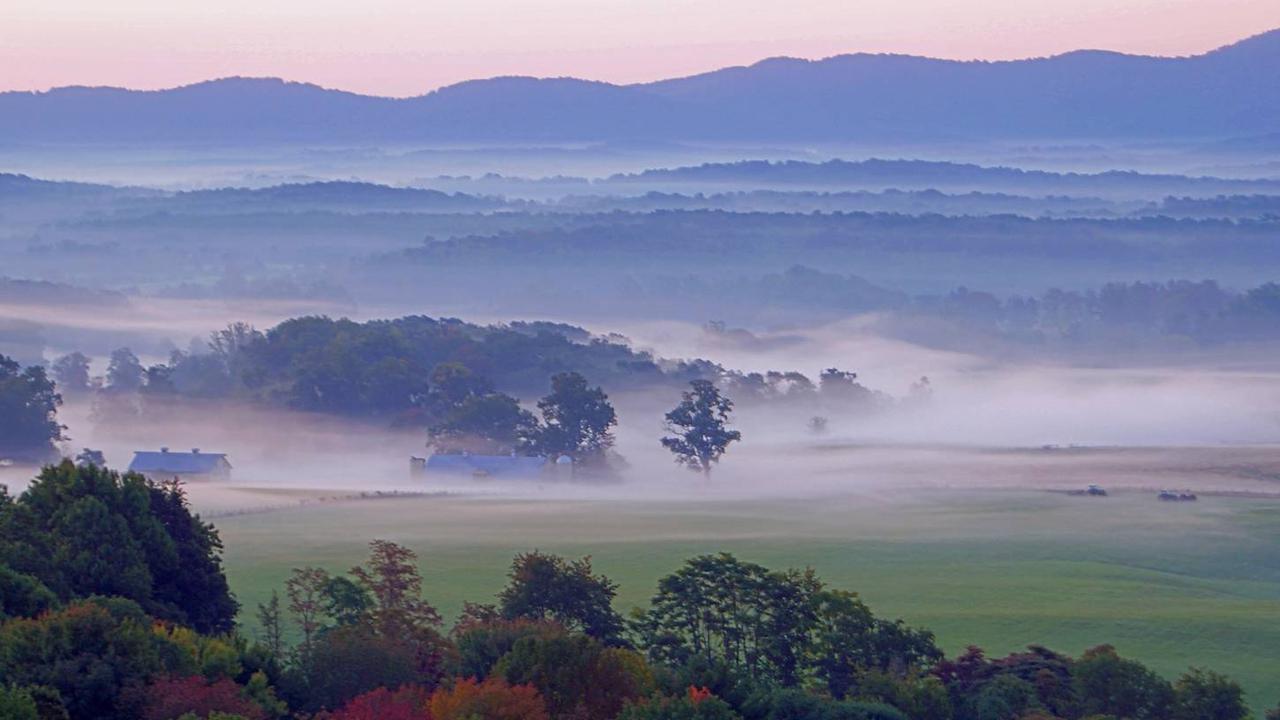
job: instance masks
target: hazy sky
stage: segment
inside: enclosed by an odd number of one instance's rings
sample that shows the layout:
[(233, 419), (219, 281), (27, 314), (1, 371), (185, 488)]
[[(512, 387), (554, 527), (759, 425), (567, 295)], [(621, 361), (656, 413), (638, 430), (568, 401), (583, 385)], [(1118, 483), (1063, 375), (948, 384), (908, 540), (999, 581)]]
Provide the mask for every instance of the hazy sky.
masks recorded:
[(1045, 55), (1083, 47), (1168, 55), (1197, 53), (1280, 26), (1279, 0), (539, 0), (0, 0), (0, 89), (39, 89), (74, 84), (159, 88), (230, 75), (276, 76), (369, 93), (406, 96), (461, 80), (507, 74), (568, 75), (623, 83), (687, 74), (782, 55), (816, 58), (847, 52), (898, 52), (953, 58), (1001, 59)]

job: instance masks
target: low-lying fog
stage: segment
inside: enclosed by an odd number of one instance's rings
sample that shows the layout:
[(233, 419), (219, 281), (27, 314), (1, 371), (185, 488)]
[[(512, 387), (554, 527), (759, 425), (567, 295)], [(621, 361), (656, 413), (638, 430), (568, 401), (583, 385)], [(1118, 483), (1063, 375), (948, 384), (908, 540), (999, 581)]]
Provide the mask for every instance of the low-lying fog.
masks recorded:
[[(1196, 367), (1096, 367), (1020, 364), (931, 349), (873, 335), (867, 322), (852, 320), (814, 328), (746, 334), (709, 333), (697, 325), (665, 322), (591, 326), (592, 331), (624, 333), (638, 346), (666, 358), (703, 357), (742, 371), (798, 370), (814, 378), (827, 366), (856, 371), (861, 383), (901, 400), (919, 377), (929, 376), (934, 393), (928, 403), (897, 403), (885, 410), (860, 415), (835, 407), (741, 404), (734, 420), (745, 439), (731, 448), (708, 486), (701, 478), (674, 465), (660, 444), (662, 416), (677, 397), (613, 393), (620, 417), (617, 449), (629, 463), (621, 482), (607, 485), (540, 483), (509, 484), (410, 478), (408, 456), (426, 454), (423, 432), (241, 405), (186, 402), (138, 420), (96, 416), (88, 401), (69, 401), (60, 416), (69, 429), (71, 453), (87, 446), (103, 450), (111, 466), (126, 467), (134, 450), (168, 447), (175, 451), (227, 452), (235, 470), (230, 485), (192, 485), (192, 496), (206, 513), (251, 510), (374, 491), (484, 493), (673, 498), (709, 495), (801, 497), (919, 487), (1031, 487), (1069, 489), (1100, 481), (1131, 488), (1180, 487), (1268, 492), (1280, 474), (1280, 455), (1267, 446), (1280, 439), (1280, 371), (1228, 369), (1226, 362)], [(38, 309), (27, 316), (65, 323), (63, 329), (141, 333), (153, 339), (154, 360), (163, 360), (163, 343), (180, 348), (228, 322), (248, 318), (266, 327), (298, 307), (240, 307), (217, 304), (168, 303), (130, 310), (117, 318), (109, 308), (89, 320)], [(18, 490), (29, 471), (9, 467), (0, 478)], [(817, 436), (807, 426), (816, 411), (829, 419), (827, 432)]]
[(831, 159), (908, 158), (1009, 166), (1067, 172), (1099, 172), (1120, 168), (1159, 173), (1250, 177), (1276, 173), (1275, 156), (1264, 148), (1232, 153), (1229, 147), (1207, 143), (1134, 143), (1061, 140), (1045, 142), (1011, 142), (959, 140), (953, 142), (757, 144), (711, 144), (668, 142), (606, 142), (482, 145), (467, 144), (353, 145), (332, 144), (168, 145), (156, 142), (77, 147), (73, 153), (56, 145), (0, 145), (0, 165), (10, 171), (53, 179), (183, 189), (235, 186), (259, 187), (286, 182), (354, 180), (435, 187), (451, 176), (481, 177), (489, 173), (537, 178), (558, 176), (599, 177), (657, 167), (756, 159), (822, 161)]

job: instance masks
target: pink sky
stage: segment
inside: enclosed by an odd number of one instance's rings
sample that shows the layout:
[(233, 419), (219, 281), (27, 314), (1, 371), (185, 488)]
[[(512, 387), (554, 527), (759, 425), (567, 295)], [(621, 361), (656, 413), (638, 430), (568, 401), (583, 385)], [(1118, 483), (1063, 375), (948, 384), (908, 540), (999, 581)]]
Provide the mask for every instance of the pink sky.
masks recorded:
[(896, 52), (962, 59), (1004, 59), (1046, 55), (1085, 47), (1164, 55), (1196, 54), (1280, 26), (1280, 0), (737, 0), (172, 0), (1, 0), (0, 5), (0, 89), (39, 90), (68, 84), (109, 85), (154, 89), (232, 75), (273, 76), (373, 94), (408, 96), (461, 80), (498, 75), (574, 76), (617, 82), (634, 82), (688, 74), (780, 55), (815, 58), (848, 52)]

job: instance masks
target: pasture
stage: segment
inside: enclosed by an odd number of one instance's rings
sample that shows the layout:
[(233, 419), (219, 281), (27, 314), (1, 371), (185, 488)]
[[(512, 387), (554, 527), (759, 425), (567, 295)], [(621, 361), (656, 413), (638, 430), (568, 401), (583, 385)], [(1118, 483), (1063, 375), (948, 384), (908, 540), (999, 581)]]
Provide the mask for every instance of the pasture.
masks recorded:
[(858, 591), (878, 613), (932, 629), (949, 653), (973, 643), (999, 655), (1035, 643), (1074, 654), (1104, 642), (1172, 677), (1194, 663), (1230, 674), (1244, 685), (1255, 710), (1276, 705), (1280, 693), (1280, 499), (1206, 497), (1195, 503), (1160, 503), (1148, 492), (1122, 491), (1105, 498), (1076, 497), (1036, 490), (986, 489), (878, 489), (797, 500), (765, 499), (716, 500), (713, 493), (696, 490), (683, 499), (592, 498), (588, 499), (437, 496), (310, 504), (301, 508), (219, 518), (228, 576), (244, 607), (242, 618), (247, 631), (254, 633), (253, 608), (286, 580), (291, 567), (309, 564), (340, 572), (361, 561), (368, 539), (383, 538), (406, 544), (419, 553), (427, 597), (451, 620), (465, 601), (490, 601), (503, 584), (512, 555), (533, 548), (569, 555), (591, 555), (597, 568), (620, 584), (620, 610), (645, 605), (657, 579), (696, 554), (726, 551), (773, 568), (810, 565), (831, 585)]

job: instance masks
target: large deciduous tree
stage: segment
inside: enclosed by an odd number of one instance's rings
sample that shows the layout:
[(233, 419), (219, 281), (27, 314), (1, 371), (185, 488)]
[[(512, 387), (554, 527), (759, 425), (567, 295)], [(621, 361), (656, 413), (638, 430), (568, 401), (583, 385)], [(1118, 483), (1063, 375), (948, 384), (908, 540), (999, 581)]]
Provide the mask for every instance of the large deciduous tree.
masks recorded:
[(1174, 683), (1174, 700), (1173, 719), (1178, 720), (1243, 720), (1249, 717), (1249, 709), (1245, 702), (1243, 688), (1236, 682), (1218, 673), (1197, 668), (1192, 668)]
[(495, 666), (493, 673), (513, 685), (529, 684), (537, 688), (553, 718), (615, 718), (626, 703), (648, 695), (653, 689), (654, 681), (641, 656), (628, 649), (608, 647), (593, 639), (582, 635), (568, 633), (554, 636), (522, 638)]
[(139, 390), (144, 385), (145, 370), (138, 357), (128, 348), (119, 348), (111, 353), (106, 375), (106, 381), (107, 389), (117, 392), (133, 392)]
[(332, 575), (322, 569), (311, 567), (295, 569), (286, 584), (289, 609), (302, 628), (302, 642), (283, 684), (284, 694), (297, 706), (308, 711), (338, 708), (357, 696), (380, 687), (399, 687), (407, 682), (432, 689), (444, 676), (445, 642), (438, 630), (441, 620), (438, 611), (421, 597), (422, 581), (414, 551), (386, 540), (370, 542), (370, 557), (365, 565), (352, 568), (350, 578)]
[(1121, 658), (1110, 644), (1089, 649), (1075, 664), (1073, 670), (1074, 681), (1083, 700), (1084, 715), (1105, 715), (1142, 720), (1154, 720), (1170, 717), (1174, 702), (1174, 692), (1170, 683), (1137, 661)]
[(682, 393), (682, 401), (665, 416), (667, 429), (672, 435), (662, 438), (661, 443), (675, 455), (676, 461), (694, 471), (709, 475), (713, 465), (717, 463), (730, 444), (741, 439), (741, 432), (727, 428), (734, 403), (722, 394), (711, 381), (699, 379), (691, 382), (691, 389)]
[(90, 358), (80, 352), (73, 352), (56, 359), (51, 367), (52, 374), (60, 392), (67, 395), (78, 394), (88, 391), (91, 385), (90, 370)]
[(0, 679), (17, 686), (45, 686), (56, 690), (71, 720), (137, 720), (139, 713), (128, 695), (155, 676), (176, 670), (182, 653), (151, 629), (151, 620), (135, 603), (126, 600), (98, 598), (75, 603), (33, 619), (16, 619), (0, 625)]
[(855, 695), (857, 679), (868, 673), (884, 672), (899, 675), (928, 668), (942, 657), (929, 632), (912, 630), (899, 622), (878, 619), (853, 594), (827, 589), (812, 570), (773, 571), (724, 553), (693, 558), (673, 574), (661, 579), (649, 610), (638, 617), (635, 628), (652, 661), (674, 667), (688, 667), (694, 664), (720, 665), (755, 681), (785, 687), (797, 687), (810, 677), (823, 681), (835, 698)]
[(57, 422), (56, 414), (63, 400), (43, 368), (38, 366), (23, 368), (15, 361), (0, 354), (0, 457), (16, 456), (22, 459), (45, 460), (55, 452), (54, 444), (64, 439), (63, 433), (64, 427)]
[(568, 628), (581, 631), (606, 643), (617, 644), (621, 642), (624, 625), (622, 618), (611, 606), (618, 586), (606, 576), (594, 574), (589, 556), (571, 562), (559, 556), (534, 551), (518, 555), (513, 561), (508, 585), (499, 596), (502, 615), (509, 619), (553, 620)]
[(536, 416), (521, 407), (515, 398), (501, 393), (491, 393), (466, 397), (460, 404), (448, 411), (443, 421), (430, 430), (430, 444), (442, 452), (472, 452), (486, 454), (527, 453), (534, 449), (541, 430)]
[(5, 511), (0, 527), (0, 562), (37, 579), (64, 600), (100, 595), (118, 595), (138, 602), (148, 613), (160, 618), (186, 624), (202, 632), (226, 632), (232, 629), (238, 607), (221, 569), (221, 543), (215, 529), (190, 512), (181, 487), (175, 483), (156, 484), (137, 474), (120, 474), (95, 465), (78, 466), (69, 461), (46, 468)]
[(578, 462), (595, 463), (602, 461), (605, 452), (612, 447), (614, 440), (611, 430), (617, 423), (616, 412), (601, 387), (590, 387), (585, 377), (576, 371), (555, 374), (551, 379), (551, 393), (538, 402), (544, 423), (539, 444), (541, 451), (550, 456), (568, 455)]
[(434, 631), (442, 622), (438, 611), (422, 597), (422, 579), (416, 567), (417, 554), (405, 547), (385, 540), (375, 540), (370, 543), (370, 556), (366, 565), (353, 568), (351, 573), (372, 598), (372, 607), (369, 612), (370, 621), (378, 633), (385, 637), (404, 637), (426, 631)]

